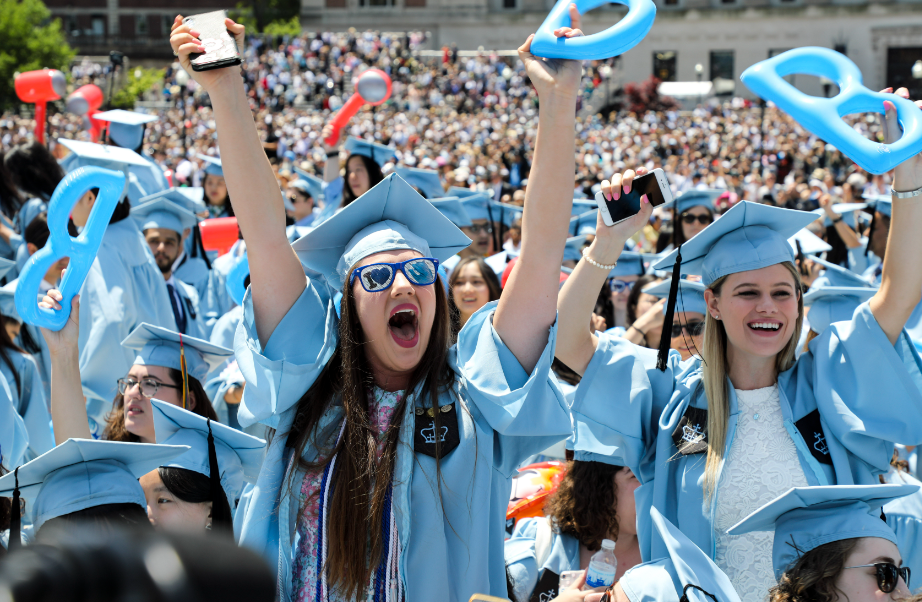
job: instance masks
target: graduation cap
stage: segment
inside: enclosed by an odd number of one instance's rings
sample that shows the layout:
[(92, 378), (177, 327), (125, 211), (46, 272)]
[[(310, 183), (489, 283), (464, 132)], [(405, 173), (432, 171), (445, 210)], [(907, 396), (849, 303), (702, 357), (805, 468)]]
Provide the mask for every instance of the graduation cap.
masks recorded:
[(302, 182), (307, 186), (305, 192), (311, 196), (315, 200), (320, 200), (324, 198), (323, 187), (325, 181), (296, 167), (294, 169), (299, 178), (299, 179), (289, 185), (296, 185)]
[[(49, 520), (102, 505), (131, 503), (146, 509), (146, 500), (138, 479), (169, 460), (189, 450), (187, 446), (180, 446), (84, 439), (69, 439), (56, 447), (0, 478), (0, 495), (13, 498), (15, 508), (19, 505), (20, 495), (31, 503), (33, 525), (37, 531)], [(12, 524), (10, 537), (18, 539), (19, 524)], [(19, 523), (18, 512), (14, 512), (12, 523)]]
[(655, 269), (673, 269), (671, 288), (659, 351), (657, 367), (661, 370), (665, 370), (670, 341), (666, 335), (671, 333), (678, 283), (681, 275), (701, 275), (704, 286), (709, 286), (719, 278), (735, 273), (759, 269), (785, 262), (794, 262), (795, 254), (787, 240), (814, 221), (815, 217), (812, 213), (775, 207), (744, 201), (735, 205), (720, 218), (666, 256), (655, 265)]
[(790, 245), (795, 254), (810, 255), (815, 255), (833, 250), (832, 246), (806, 228), (804, 228), (796, 233), (788, 239)]
[(760, 508), (729, 529), (728, 534), (737, 535), (755, 531), (774, 531), (772, 558), (775, 577), (779, 579), (803, 555), (824, 544), (848, 539), (874, 537), (885, 539), (897, 545), (897, 538), (890, 526), (881, 518), (881, 508), (890, 501), (918, 492), (920, 486), (904, 484), (876, 484), (872, 485), (848, 485), (795, 487)]
[(889, 195), (867, 195), (863, 197), (868, 201), (868, 207), (889, 217), (891, 216), (892, 206), (892, 197)]
[(178, 206), (190, 213), (196, 218), (196, 223), (200, 221), (197, 215), (207, 208), (203, 199), (203, 194), (196, 193), (203, 193), (203, 188), (178, 188), (174, 187), (140, 198), (138, 208), (155, 201), (162, 199), (169, 201), (173, 205)]
[[(868, 203), (839, 203), (832, 206), (832, 210), (842, 218), (852, 229), (856, 229), (856, 212), (864, 209), (868, 207)], [(824, 226), (828, 228), (833, 226), (832, 220), (828, 216), (823, 208), (819, 208), (811, 212), (824, 219)]]
[(582, 257), (582, 250), (586, 243), (588, 237), (585, 235), (581, 235), (568, 238), (565, 243), (563, 259), (565, 261), (573, 261), (578, 262)]
[(524, 207), (501, 202), (490, 201), (491, 211), (494, 221), (498, 222), (507, 228), (515, 224), (516, 221), (521, 219), (524, 211)]
[(210, 156), (205, 154), (197, 153), (196, 157), (205, 162), (204, 172), (207, 174), (224, 177), (222, 162), (220, 158)]
[(809, 258), (813, 262), (822, 266), (825, 268), (823, 274), (812, 283), (811, 290), (830, 286), (837, 287), (872, 287), (871, 283), (861, 276), (844, 267), (819, 258), (814, 256)]
[(424, 256), (443, 261), (467, 247), (471, 242), (451, 221), (396, 174), (389, 174), (381, 182), (297, 241), (292, 245), (304, 265), (322, 274), (334, 289), (341, 290), (349, 272), (358, 262), (370, 255), (389, 250), (412, 249)]
[(447, 195), (457, 197), (463, 199), (472, 196), (476, 195), (483, 194), (479, 192), (466, 187), (450, 186), (447, 192)]
[(198, 217), (180, 205), (175, 203), (166, 196), (161, 196), (153, 200), (136, 206), (131, 209), (131, 214), (136, 220), (139, 227), (142, 231), (152, 228), (159, 228), (171, 230), (177, 232), (181, 239), (186, 229), (190, 229), (198, 223)]
[(203, 383), (207, 375), (235, 353), (230, 349), (216, 345), (204, 340), (184, 335), (174, 331), (142, 322), (120, 343), (123, 347), (139, 351), (133, 362), (134, 365), (156, 365), (179, 370), (183, 376), (183, 407), (187, 405), (188, 393), (187, 375), (195, 378)]
[(617, 261), (617, 265), (609, 274), (608, 278), (614, 278), (633, 275), (642, 276), (648, 272), (645, 263), (646, 254), (628, 251), (623, 251)]
[(396, 156), (396, 149), (380, 144), (363, 140), (353, 137), (349, 137), (346, 142), (344, 148), (350, 155), (361, 155), (371, 159), (381, 167)]
[(109, 122), (108, 133), (109, 139), (116, 145), (120, 147), (134, 150), (141, 146), (143, 140), (145, 124), (158, 120), (158, 116), (117, 109), (94, 114), (92, 118)]
[(189, 450), (159, 466), (187, 469), (210, 478), (214, 503), (219, 499), (219, 491), (225, 497), (231, 512), (226, 516), (221, 516), (217, 511), (219, 504), (213, 504), (213, 525), (222, 524), (231, 529), (233, 513), (244, 487), (244, 482), (256, 482), (265, 451), (265, 441), (166, 402), (152, 399), (154, 427), (158, 443), (177, 446), (187, 446)]
[(460, 200), (471, 220), (481, 220), (494, 221), (494, 213), (491, 200), (488, 194), (476, 192), (465, 197), (461, 197)]
[(826, 330), (832, 323), (851, 320), (858, 306), (875, 295), (879, 288), (861, 287), (828, 286), (821, 288), (812, 289), (804, 295), (804, 306), (810, 306), (808, 317), (810, 329), (819, 334)]
[(398, 175), (417, 190), (428, 199), (440, 198), (445, 196), (445, 191), (438, 171), (434, 170), (416, 168), (400, 167), (396, 167), (394, 171)]
[(460, 228), (473, 226), (471, 220), (466, 210), (458, 197), (445, 197), (437, 199), (429, 199), (429, 202), (456, 226)]
[(742, 602), (729, 578), (710, 558), (655, 507), (650, 508), (651, 519), (667, 550), (668, 557), (633, 567), (622, 576), (620, 583), (625, 595), (633, 602)]
[(595, 235), (597, 223), (598, 209), (591, 210), (577, 215), (570, 218), (570, 227), (569, 231), (571, 236), (575, 236), (585, 234)]
[(699, 206), (705, 207), (713, 213), (716, 211), (715, 201), (725, 190), (720, 190), (708, 189), (706, 190), (689, 190), (669, 202), (664, 204), (663, 207), (672, 209), (679, 215), (692, 208)]
[[(708, 313), (704, 295), (706, 288), (701, 282), (694, 282), (683, 279), (679, 283), (679, 292), (676, 301), (675, 312), (694, 312), (704, 314)], [(668, 279), (661, 282), (652, 284), (644, 288), (642, 292), (648, 294), (652, 295), (660, 299), (668, 297), (671, 286), (671, 282)], [(667, 308), (664, 305), (663, 312), (665, 313)]]
[(589, 201), (586, 201), (574, 199), (571, 209), (571, 216), (578, 216), (591, 211), (597, 210), (598, 206), (594, 199)]
[(66, 157), (68, 173), (81, 166), (96, 166), (126, 172), (130, 166), (149, 167), (149, 162), (131, 149), (61, 138), (56, 140), (73, 153), (74, 158)]

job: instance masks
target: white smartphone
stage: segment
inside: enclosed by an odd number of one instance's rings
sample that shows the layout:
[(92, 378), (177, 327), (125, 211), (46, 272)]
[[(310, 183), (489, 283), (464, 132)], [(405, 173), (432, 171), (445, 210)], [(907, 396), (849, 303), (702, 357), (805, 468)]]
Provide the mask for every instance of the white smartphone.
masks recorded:
[(654, 207), (674, 200), (664, 171), (659, 167), (633, 180), (631, 192), (626, 194), (622, 193), (617, 200), (607, 200), (601, 192), (594, 195), (604, 222), (608, 226), (612, 226), (635, 215), (640, 211), (641, 203), (641, 196), (645, 195)]

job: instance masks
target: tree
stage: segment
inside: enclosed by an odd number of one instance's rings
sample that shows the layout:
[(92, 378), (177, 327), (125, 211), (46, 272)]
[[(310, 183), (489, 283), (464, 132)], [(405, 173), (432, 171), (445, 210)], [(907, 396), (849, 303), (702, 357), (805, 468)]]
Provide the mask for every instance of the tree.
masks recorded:
[(299, 17), (301, 5), (299, 0), (248, 0), (237, 3), (236, 10), (232, 11), (230, 16), (237, 22), (245, 25), (250, 33), (266, 33), (272, 35), (291, 33), (292, 28), (296, 27), (296, 34), (301, 32)]
[(69, 64), (75, 53), (67, 43), (60, 26), (60, 20), (51, 20), (50, 12), (40, 0), (0, 0), (0, 64), (0, 106), (8, 108), (18, 103), (14, 88), (14, 73), (49, 68), (57, 69), (67, 73)]
[(143, 95), (162, 82), (165, 74), (165, 69), (147, 69), (139, 67), (128, 72), (125, 85), (118, 90), (113, 96), (111, 103), (111, 108), (116, 108), (129, 110), (134, 108), (135, 102)]

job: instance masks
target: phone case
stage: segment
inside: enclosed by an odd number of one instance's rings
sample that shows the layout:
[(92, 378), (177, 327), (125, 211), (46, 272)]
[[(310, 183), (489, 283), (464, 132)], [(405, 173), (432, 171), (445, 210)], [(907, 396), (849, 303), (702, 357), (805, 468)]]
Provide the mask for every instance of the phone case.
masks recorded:
[(192, 68), (196, 71), (203, 71), (241, 64), (242, 60), (233, 36), (228, 32), (225, 23), (227, 16), (226, 10), (220, 10), (186, 17), (183, 23), (192, 23), (193, 29), (201, 34), (199, 38), (207, 50), (204, 54), (190, 54)]

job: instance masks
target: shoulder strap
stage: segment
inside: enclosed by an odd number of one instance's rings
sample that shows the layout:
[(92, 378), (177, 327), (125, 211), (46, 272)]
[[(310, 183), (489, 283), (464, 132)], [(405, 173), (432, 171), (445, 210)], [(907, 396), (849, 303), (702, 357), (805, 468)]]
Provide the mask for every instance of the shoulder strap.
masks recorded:
[(552, 539), (552, 531), (549, 518), (545, 517), (541, 517), (537, 522), (537, 529), (535, 543), (536, 560), (538, 569), (540, 570), (550, 555)]

